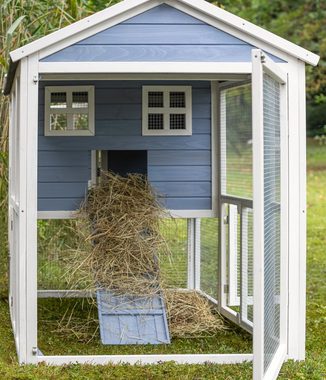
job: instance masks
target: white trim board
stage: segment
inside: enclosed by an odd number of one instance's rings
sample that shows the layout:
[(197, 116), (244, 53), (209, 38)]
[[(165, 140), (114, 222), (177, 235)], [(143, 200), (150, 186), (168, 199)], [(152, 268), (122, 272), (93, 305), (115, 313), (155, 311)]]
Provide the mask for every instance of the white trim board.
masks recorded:
[(227, 81), (238, 81), (251, 80), (250, 74), (206, 74), (198, 73), (200, 74), (192, 73), (188, 74), (174, 73), (168, 74), (170, 73), (146, 73), (142, 74), (132, 73), (121, 74), (103, 73), (78, 74), (72, 73), (68, 74), (61, 73), (57, 74), (45, 74), (39, 75), (39, 81), (78, 81), (105, 80), (156, 80), (166, 80), (170, 81), (177, 80), (177, 81), (184, 80), (188, 80)]
[(63, 48), (62, 41), (72, 44), (76, 41), (76, 37), (82, 39), (90, 35), (94, 34), (108, 27), (105, 22), (116, 18), (115, 22), (116, 24), (125, 19), (161, 4), (165, 3), (178, 9), (181, 7), (186, 8), (186, 14), (188, 9), (213, 19), (237, 30), (241, 32), (243, 39), (252, 37), (261, 42), (266, 43), (270, 46), (312, 65), (317, 65), (319, 60), (319, 56), (272, 33), (222, 9), (203, 0), (168, 0), (164, 1), (150, 0), (125, 0), (117, 4), (57, 31), (13, 51), (10, 54), (12, 61), (15, 62), (31, 54), (50, 47), (53, 47), (51, 52), (47, 51), (48, 55)]
[(162, 362), (173, 361), (178, 364), (203, 364), (208, 362), (218, 364), (234, 364), (246, 362), (250, 362), (254, 359), (252, 354), (171, 354), (167, 355), (163, 354), (150, 355), (146, 354), (147, 355), (79, 355), (43, 356), (41, 355), (37, 356), (38, 363), (43, 363), (50, 365), (83, 364), (95, 364), (99, 365), (128, 363), (135, 365), (158, 364)]
[(171, 74), (217, 74), (251, 74), (252, 70), (252, 66), (250, 62), (238, 62), (234, 63), (230, 62), (40, 62), (39, 67), (39, 74), (66, 74), (70, 73), (75, 74), (86, 74), (90, 73), (101, 74), (162, 74), (166, 73)]
[[(212, 210), (167, 210), (167, 216), (162, 217), (183, 218), (213, 218), (217, 217), (216, 211)], [(77, 211), (38, 211), (37, 216), (38, 219), (72, 219), (77, 217), (78, 213)]]

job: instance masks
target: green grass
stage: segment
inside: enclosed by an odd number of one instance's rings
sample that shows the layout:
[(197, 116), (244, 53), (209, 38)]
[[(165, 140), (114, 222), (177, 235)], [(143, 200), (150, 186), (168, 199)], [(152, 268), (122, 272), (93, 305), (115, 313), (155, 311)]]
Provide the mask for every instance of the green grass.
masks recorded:
[[(326, 378), (326, 347), (325, 343), (326, 319), (326, 280), (325, 258), (326, 236), (326, 146), (321, 147), (312, 142), (308, 147), (308, 227), (307, 318), (307, 359), (303, 362), (297, 362), (289, 361), (283, 365), (279, 379), (306, 379), (317, 380)], [(2, 323), (0, 325), (0, 378), (7, 379), (107, 379), (115, 378), (126, 379), (251, 379), (252, 364), (230, 365), (177, 365), (171, 362), (152, 366), (87, 366), (73, 365), (61, 367), (33, 366), (17, 366), (14, 343), (10, 328), (7, 301), (3, 298), (0, 302), (0, 315)], [(176, 340), (174, 344), (177, 350), (181, 349), (186, 352), (207, 352), (213, 349), (217, 349), (221, 352), (229, 352), (235, 346), (239, 347), (237, 351), (247, 352), (250, 342), (247, 335), (236, 329), (224, 334), (219, 334), (214, 341), (210, 339), (202, 340)], [(52, 302), (45, 302), (41, 317), (43, 323), (39, 338), (41, 347), (46, 351), (57, 353), (77, 352), (80, 348), (80, 343), (76, 343), (71, 337), (64, 338), (51, 332), (51, 325), (49, 321), (58, 315), (56, 307)], [(104, 352), (102, 346), (96, 343), (82, 348), (86, 354), (91, 347), (97, 353)], [(6, 254), (6, 240), (0, 240), (2, 257)], [(169, 352), (170, 347), (166, 346), (154, 349)], [(110, 348), (111, 352), (117, 352), (118, 348)], [(1, 228), (6, 228), (4, 222)]]

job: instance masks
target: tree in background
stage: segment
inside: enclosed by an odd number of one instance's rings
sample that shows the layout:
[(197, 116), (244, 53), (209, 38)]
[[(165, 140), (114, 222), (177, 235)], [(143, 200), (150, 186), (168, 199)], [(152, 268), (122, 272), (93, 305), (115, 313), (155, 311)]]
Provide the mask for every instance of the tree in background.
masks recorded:
[[(241, 0), (223, 0), (221, 1), (212, 1), (212, 3), (271, 31), (320, 55), (322, 60), (316, 69), (307, 65), (308, 129), (314, 133), (320, 133), (326, 122), (326, 10), (326, 2), (322, 0)], [(52, 32), (84, 17), (119, 2), (119, 0), (3, 0), (0, 6), (0, 79), (2, 83), (7, 70), (9, 59), (9, 51)], [(0, 121), (1, 147), (3, 151), (7, 151), (8, 117), (7, 99), (0, 97)], [(5, 155), (0, 155), (0, 162), (0, 177), (4, 175), (4, 169), (6, 165)]]

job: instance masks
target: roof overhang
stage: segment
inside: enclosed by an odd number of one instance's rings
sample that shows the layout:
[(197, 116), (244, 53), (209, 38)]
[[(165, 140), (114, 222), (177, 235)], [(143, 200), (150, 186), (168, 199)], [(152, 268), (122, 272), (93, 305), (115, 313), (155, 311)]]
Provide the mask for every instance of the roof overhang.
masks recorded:
[(196, 17), (196, 14), (202, 18), (207, 17), (208, 20), (216, 20), (237, 31), (242, 34), (244, 39), (247, 36), (261, 42), (265, 45), (291, 56), (311, 65), (317, 65), (319, 60), (319, 56), (291, 42), (245, 20), (203, 0), (124, 0), (124, 1), (72, 24), (15, 50), (10, 53), (11, 62), (5, 87), (5, 93), (9, 94), (13, 77), (17, 66), (17, 62), (26, 57), (37, 53), (43, 50), (51, 48), (55, 51), (57, 44), (60, 51), (61, 47), (60, 42), (73, 38), (78, 38), (83, 39), (86, 33), (94, 30), (102, 24), (108, 21), (124, 14), (129, 15), (140, 13), (164, 3)]

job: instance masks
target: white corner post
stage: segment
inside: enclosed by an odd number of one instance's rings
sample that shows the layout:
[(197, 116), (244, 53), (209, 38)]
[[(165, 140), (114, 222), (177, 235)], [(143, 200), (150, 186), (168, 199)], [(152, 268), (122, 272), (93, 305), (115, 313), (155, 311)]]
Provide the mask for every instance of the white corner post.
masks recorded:
[(298, 60), (292, 60), (289, 64), (289, 99), (288, 103), (289, 111), (289, 154), (288, 159), (289, 181), (289, 252), (289, 292), (288, 315), (288, 358), (296, 360), (305, 360), (306, 304), (306, 101), (305, 78), (305, 64)]
[(201, 260), (200, 255), (200, 250), (201, 246), (200, 241), (200, 218), (194, 218), (190, 219), (187, 219), (187, 225), (188, 247), (188, 270), (187, 289), (200, 290), (200, 264)]
[(20, 87), (19, 110), (19, 131), (20, 135), (19, 148), (20, 152), (19, 163), (19, 193), (20, 197), (19, 212), (19, 246), (17, 267), (19, 274), (19, 311), (18, 316), (20, 327), (18, 351), (18, 357), (19, 363), (37, 363), (37, 149), (38, 127), (38, 54), (24, 58), (21, 62)]

